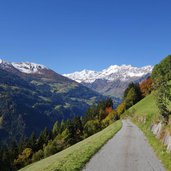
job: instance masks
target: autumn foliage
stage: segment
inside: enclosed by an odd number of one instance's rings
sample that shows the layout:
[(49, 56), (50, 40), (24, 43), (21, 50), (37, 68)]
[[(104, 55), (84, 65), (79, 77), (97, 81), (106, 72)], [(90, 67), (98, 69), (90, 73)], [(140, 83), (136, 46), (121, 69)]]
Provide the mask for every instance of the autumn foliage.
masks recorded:
[(150, 76), (149, 78), (148, 78), (141, 83), (140, 85), (140, 89), (142, 93), (143, 98), (144, 97), (151, 93), (153, 89), (153, 82)]

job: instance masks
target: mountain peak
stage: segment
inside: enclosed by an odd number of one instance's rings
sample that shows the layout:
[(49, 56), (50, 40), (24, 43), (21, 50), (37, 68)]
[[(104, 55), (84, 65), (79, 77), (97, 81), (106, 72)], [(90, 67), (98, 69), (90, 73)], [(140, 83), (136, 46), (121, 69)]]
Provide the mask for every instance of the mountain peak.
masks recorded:
[(29, 62), (8, 62), (2, 59), (0, 59), (0, 64), (1, 68), (5, 69), (14, 68), (23, 73), (29, 74), (38, 73), (40, 74), (41, 72), (41, 70), (45, 69), (49, 69), (43, 65)]
[(124, 65), (112, 65), (107, 68), (109, 69), (122, 68), (131, 68), (132, 66), (133, 65), (128, 65), (122, 64)]
[(8, 64), (10, 63), (2, 59), (0, 59), (0, 64)]
[(21, 72), (28, 74), (40, 72), (40, 70), (45, 69), (46, 69), (48, 68), (43, 65), (29, 62), (22, 62), (18, 63), (12, 62), (12, 64), (15, 68)]
[(133, 77), (141, 77), (146, 75), (152, 72), (153, 67), (151, 66), (138, 67), (134, 67), (131, 65), (120, 65), (122, 66), (116, 65), (112, 65), (107, 68), (102, 70), (103, 71), (96, 72), (98, 71), (87, 70), (83, 70), (79, 72), (75, 72), (70, 74), (64, 74), (64, 76), (65, 76), (76, 81), (80, 83), (93, 83), (95, 80), (100, 79), (106, 80), (109, 81), (113, 81), (118, 80), (118, 79), (122, 81), (126, 81)]

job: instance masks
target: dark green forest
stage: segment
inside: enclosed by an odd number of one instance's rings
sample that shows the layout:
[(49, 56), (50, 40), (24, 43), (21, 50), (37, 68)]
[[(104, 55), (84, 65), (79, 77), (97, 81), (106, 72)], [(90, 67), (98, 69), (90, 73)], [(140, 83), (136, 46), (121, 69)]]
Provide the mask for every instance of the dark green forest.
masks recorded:
[(94, 134), (108, 126), (110, 124), (119, 119), (117, 112), (113, 108), (113, 104), (112, 99), (108, 98), (105, 100), (99, 101), (99, 103), (95, 105), (90, 106), (87, 110), (85, 116), (81, 117), (78, 116), (71, 120), (62, 120), (61, 122), (57, 121), (54, 123), (53, 128), (49, 131), (46, 127), (37, 138), (33, 132), (30, 137), (21, 139), (19, 143), (13, 141), (9, 146), (5, 146), (1, 147), (0, 152), (0, 170), (6, 171), (13, 170), (17, 170), (31, 163), (39, 160), (54, 154), (62, 150), (67, 148), (72, 145)]
[(77, 116), (82, 116), (85, 112), (89, 105), (95, 103), (104, 98), (103, 96), (77, 83), (58, 74), (53, 71), (49, 70), (42, 71), (44, 74), (27, 75), (20, 72), (14, 72), (10, 67), (11, 71), (9, 72), (4, 69), (0, 69), (0, 104), (0, 143), (4, 144), (8, 143), (12, 141), (18, 141), (25, 136), (30, 136), (34, 132), (37, 137), (46, 126), (48, 129), (52, 129), (53, 124), (57, 119), (60, 123), (63, 120), (71, 119)]

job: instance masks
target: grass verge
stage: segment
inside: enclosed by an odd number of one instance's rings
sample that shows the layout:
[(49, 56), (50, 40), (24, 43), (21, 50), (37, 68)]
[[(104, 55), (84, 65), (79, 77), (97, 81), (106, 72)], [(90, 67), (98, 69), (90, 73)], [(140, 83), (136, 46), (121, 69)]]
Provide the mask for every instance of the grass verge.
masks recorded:
[(161, 141), (157, 139), (153, 133), (151, 131), (149, 127), (147, 127), (147, 125), (140, 124), (140, 123), (135, 121), (134, 123), (141, 129), (147, 138), (149, 143), (152, 147), (154, 150), (156, 154), (163, 164), (168, 171), (171, 171), (171, 154), (166, 151), (166, 148)]
[(54, 155), (42, 160), (27, 166), (24, 168), (19, 170), (22, 171), (77, 171), (81, 170), (94, 154), (110, 139), (121, 129), (122, 125), (121, 121), (117, 121), (109, 126), (103, 130), (80, 142)]
[[(160, 121), (160, 118), (159, 111), (156, 104), (155, 100), (155, 96), (153, 92), (152, 94), (151, 94), (143, 99), (128, 110), (123, 116), (124, 117), (125, 117), (129, 116), (132, 121), (144, 132), (144, 134), (147, 138), (150, 145), (151, 145), (155, 152), (157, 156), (161, 161), (165, 167), (168, 171), (171, 171), (171, 154), (166, 151), (166, 148), (160, 140), (156, 138), (154, 134), (151, 132), (150, 128), (153, 123), (156, 123), (156, 121)], [(170, 105), (170, 110), (171, 108), (171, 103)]]

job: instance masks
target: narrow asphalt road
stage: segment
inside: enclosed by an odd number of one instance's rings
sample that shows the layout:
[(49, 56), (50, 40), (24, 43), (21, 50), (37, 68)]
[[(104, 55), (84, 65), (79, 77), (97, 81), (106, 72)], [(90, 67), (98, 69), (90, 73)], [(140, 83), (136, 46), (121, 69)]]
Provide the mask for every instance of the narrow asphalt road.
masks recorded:
[(164, 167), (162, 165), (155, 155), (152, 149), (147, 142), (145, 137), (138, 127), (134, 125), (131, 121), (127, 120), (124, 120), (122, 129), (97, 153), (96, 153), (82, 171), (165, 171)]

